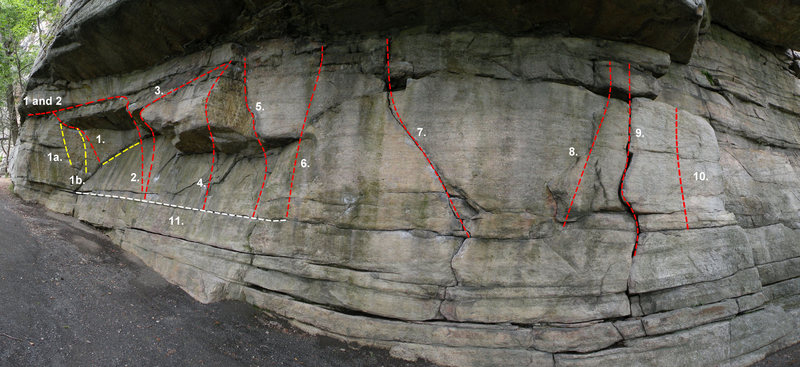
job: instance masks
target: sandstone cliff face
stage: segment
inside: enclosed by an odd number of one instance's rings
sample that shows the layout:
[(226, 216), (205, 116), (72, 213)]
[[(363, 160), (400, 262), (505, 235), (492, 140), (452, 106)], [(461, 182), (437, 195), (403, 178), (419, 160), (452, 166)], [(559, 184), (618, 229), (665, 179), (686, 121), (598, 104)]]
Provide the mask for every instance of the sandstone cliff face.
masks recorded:
[[(786, 1), (764, 6), (742, 0), (731, 5), (695, 1), (511, 2), (487, 8), (483, 2), (461, 1), (435, 9), (415, 1), (368, 6), (360, 1), (313, 2), (111, 1), (89, 0), (73, 4), (51, 48), (38, 62), (26, 95), (32, 98), (62, 97), (61, 106), (22, 106), (26, 119), (12, 170), (17, 193), (106, 230), (114, 240), (203, 302), (240, 298), (289, 319), (308, 331), (390, 348), (395, 355), (457, 366), (510, 365), (748, 365), (772, 351), (800, 340), (800, 155), (800, 84), (780, 46), (795, 47), (798, 6)], [(770, 15), (744, 23), (750, 13)], [(762, 21), (777, 25), (765, 31)]]

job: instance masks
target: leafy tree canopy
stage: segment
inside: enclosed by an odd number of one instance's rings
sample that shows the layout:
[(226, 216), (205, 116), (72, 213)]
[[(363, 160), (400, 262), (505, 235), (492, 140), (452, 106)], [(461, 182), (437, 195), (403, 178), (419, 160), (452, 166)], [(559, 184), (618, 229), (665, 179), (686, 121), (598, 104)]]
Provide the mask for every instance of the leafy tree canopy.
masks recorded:
[[(33, 44), (28, 47), (23, 47), (22, 43), (27, 37), (39, 33), (43, 24), (50, 22), (59, 14), (59, 8), (56, 0), (0, 0), (0, 84), (7, 84), (26, 74), (31, 65), (33, 59), (40, 49)], [(39, 38), (45, 35), (38, 34)], [(39, 39), (40, 44), (43, 39)]]
[(0, 145), (1, 150), (8, 155), (11, 145), (17, 139), (19, 130), (16, 111), (17, 95), (24, 87), (25, 80), (36, 56), (44, 46), (46, 38), (44, 29), (54, 22), (60, 11), (57, 0), (0, 0), (0, 92), (4, 95), (0, 99), (4, 105), (4, 121), (0, 121), (0, 134), (4, 134), (7, 128), (11, 133), (6, 146)]

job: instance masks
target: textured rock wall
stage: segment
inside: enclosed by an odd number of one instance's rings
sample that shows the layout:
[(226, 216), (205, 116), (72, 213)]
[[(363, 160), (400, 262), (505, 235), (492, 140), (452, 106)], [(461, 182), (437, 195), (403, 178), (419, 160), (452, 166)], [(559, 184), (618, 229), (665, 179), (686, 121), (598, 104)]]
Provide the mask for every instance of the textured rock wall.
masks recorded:
[[(747, 365), (776, 349), (800, 340), (800, 188), (795, 168), (800, 166), (800, 85), (783, 50), (748, 40), (791, 46), (780, 34), (766, 37), (758, 26), (736, 30), (747, 39), (716, 24), (704, 1), (642, 1), (633, 6), (614, 1), (530, 5), (512, 2), (488, 10), (467, 0), (437, 12), (416, 1), (369, 6), (357, 1), (306, 3), (142, 2), (76, 1), (48, 53), (39, 60), (26, 95), (35, 98), (62, 96), (62, 106), (22, 106), (26, 119), (12, 171), (18, 194), (106, 230), (110, 237), (199, 300), (241, 299), (288, 318), (308, 331), (390, 348), (396, 356), (458, 366), (496, 365)], [(719, 22), (726, 27), (748, 12), (723, 9)], [(681, 173), (679, 182), (676, 154), (676, 107)], [(110, 97), (114, 98), (62, 111), (46, 112)], [(784, 4), (787, 20), (800, 9)], [(391, 88), (387, 82), (387, 53), (390, 58)], [(741, 9), (758, 7), (742, 1)]]

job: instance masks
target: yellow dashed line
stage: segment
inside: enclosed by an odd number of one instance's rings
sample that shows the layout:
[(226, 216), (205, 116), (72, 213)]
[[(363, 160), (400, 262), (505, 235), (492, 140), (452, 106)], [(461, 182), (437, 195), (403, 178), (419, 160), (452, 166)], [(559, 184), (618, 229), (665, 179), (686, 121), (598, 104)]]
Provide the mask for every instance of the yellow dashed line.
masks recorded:
[(79, 134), (83, 143), (84, 153), (84, 167), (85, 173), (88, 173), (88, 165), (87, 154), (86, 141), (83, 135), (79, 130), (78, 132)]
[(137, 142), (136, 143), (123, 150), (107, 160), (101, 164), (104, 165), (110, 162), (116, 158), (130, 149), (140, 144), (141, 143)]
[(72, 166), (71, 158), (70, 157), (67, 146), (63, 129), (63, 125), (61, 124), (59, 124), (59, 126), (61, 130), (62, 142), (63, 140), (65, 150), (70, 166)]

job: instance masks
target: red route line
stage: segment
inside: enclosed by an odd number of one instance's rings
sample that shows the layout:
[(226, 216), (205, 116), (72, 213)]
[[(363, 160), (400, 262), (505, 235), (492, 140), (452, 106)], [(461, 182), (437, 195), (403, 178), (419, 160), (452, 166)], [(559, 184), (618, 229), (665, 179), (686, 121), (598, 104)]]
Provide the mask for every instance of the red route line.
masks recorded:
[(142, 110), (148, 108), (149, 106), (162, 99), (182, 88), (196, 81), (200, 78), (205, 76), (217, 70), (224, 65), (229, 64), (233, 61), (232, 60), (226, 63), (223, 63), (212, 69), (204, 73), (185, 83), (177, 87), (162, 95), (156, 99), (146, 105)]
[[(154, 131), (150, 125), (143, 119), (142, 114), (143, 108), (138, 114), (141, 121), (147, 126), (151, 133), (151, 137), (153, 142), (152, 150), (151, 161), (148, 172), (147, 182), (144, 187), (144, 199), (146, 199), (149, 186), (150, 178), (154, 162), (156, 146), (156, 143)], [(144, 179), (144, 175), (142, 171), (142, 179)]]
[(632, 256), (635, 256), (637, 251), (640, 232), (639, 224), (637, 216), (631, 205), (624, 196), (624, 181), (629, 165), (631, 154), (630, 152), (631, 136), (632, 108), (631, 79), (631, 67), (629, 62), (628, 67), (628, 111), (629, 115), (628, 124), (628, 133), (627, 131), (628, 138), (626, 148), (626, 161), (620, 184), (620, 196), (631, 212), (635, 221), (636, 227), (636, 235), (635, 244)]
[[(95, 155), (98, 162), (99, 163), (102, 165), (102, 163), (97, 153), (96, 152), (94, 147), (91, 141), (91, 139), (88, 139), (88, 135), (86, 140), (88, 141), (91, 148)], [(85, 133), (84, 134), (85, 136)]]
[[(211, 167), (208, 181), (207, 182), (206, 189), (204, 197), (202, 210), (205, 210), (208, 194), (210, 190), (215, 160), (215, 144), (208, 116), (208, 102), (210, 98), (212, 92), (216, 85), (219, 80), (223, 75), (232, 62), (232, 60), (227, 63), (222, 71), (218, 76), (212, 85), (208, 93), (204, 104), (205, 118), (206, 120), (210, 138), (212, 143), (212, 156)], [(149, 176), (148, 179), (149, 182)]]
[[(92, 144), (90, 139), (89, 139), (87, 134), (82, 130), (79, 128), (64, 124), (64, 123), (59, 120), (59, 122), (61, 122), (64, 126), (68, 128), (77, 130), (81, 135), (83, 135), (84, 139), (89, 142), (90, 146), (91, 147), (93, 152), (96, 157), (97, 161), (102, 164), (102, 163)], [(58, 118), (54, 112), (53, 115), (57, 118), (58, 120)]]
[(267, 157), (266, 152), (258, 134), (256, 130), (255, 123), (255, 118), (254, 114), (250, 108), (247, 96), (247, 68), (246, 57), (244, 57), (244, 74), (243, 78), (244, 82), (244, 98), (246, 107), (252, 118), (252, 127), (256, 138), (262, 150), (264, 156), (265, 166), (264, 177), (262, 183), (253, 212), (251, 216), (253, 218), (255, 218), (258, 207), (260, 201), (267, 177), (268, 171), (267, 161)]
[[(111, 97), (103, 98), (93, 101), (89, 102), (66, 107), (61, 109), (46, 112), (34, 113), (28, 114), (28, 116), (37, 116), (42, 115), (69, 110), (108, 100), (117, 99), (121, 98), (126, 100), (126, 110), (127, 110), (129, 103), (127, 96), (113, 96)], [(213, 72), (221, 67), (227, 63), (223, 63), (213, 69), (212, 69), (177, 87), (164, 94), (146, 105), (143, 109), (145, 109), (151, 105), (165, 97), (190, 84), (202, 77), (207, 75)]]
[(87, 134), (82, 130), (79, 128), (68, 125), (62, 122), (61, 121), (55, 113), (53, 113), (62, 125), (68, 128), (76, 130), (82, 135), (85, 141), (88, 141), (96, 158), (98, 162), (102, 164), (92, 144), (90, 139), (89, 139)]
[(295, 176), (297, 161), (299, 154), (300, 148), (300, 144), (302, 141), (303, 134), (306, 124), (309, 113), (321, 72), (324, 56), (324, 45), (322, 45), (320, 53), (321, 53), (319, 66), (317, 76), (315, 82), (308, 105), (305, 113), (303, 122), (297, 147), (293, 165), (291, 178), (290, 183), (289, 195), (287, 205), (286, 217), (289, 218), (289, 212), (292, 195), (293, 185), (293, 181)]
[[(113, 96), (111, 97), (103, 98), (93, 101), (63, 108), (61, 109), (39, 113), (28, 114), (28, 116), (39, 116), (49, 114), (53, 114), (58, 119), (56, 112), (60, 112), (85, 106), (95, 103), (116, 99), (125, 99), (126, 103), (126, 107), (125, 108), (129, 115), (137, 131), (139, 138), (142, 160), (142, 172), (140, 178), (141, 187), (140, 190), (144, 192), (144, 179), (143, 175), (144, 167), (144, 154), (142, 137), (137, 123), (129, 109), (130, 102), (126, 96)], [(90, 141), (93, 151), (94, 148)]]
[[(147, 181), (144, 187), (144, 198), (146, 200), (149, 189), (149, 185), (154, 163), (156, 147), (155, 135), (151, 126), (142, 118), (142, 112), (153, 104), (171, 94), (205, 76), (225, 65), (225, 70), (229, 66), (232, 60), (225, 64), (221, 64), (213, 69), (206, 72), (183, 84), (173, 89), (144, 106), (139, 112), (139, 119), (147, 126), (151, 133), (153, 143), (151, 160), (150, 165), (148, 170)], [(144, 176), (142, 171), (142, 177)]]
[[(175, 88), (157, 98), (143, 107), (139, 112), (139, 117), (143, 123), (147, 126), (151, 133), (153, 144), (153, 149), (150, 166), (148, 173), (147, 183), (145, 185), (144, 176), (144, 146), (141, 133), (134, 117), (129, 109), (130, 102), (126, 96), (116, 96), (98, 99), (98, 100), (71, 106), (56, 110), (45, 112), (28, 114), (28, 116), (36, 116), (49, 114), (73, 109), (104, 101), (115, 99), (126, 99), (126, 109), (133, 122), (139, 136), (141, 156), (142, 156), (142, 164), (140, 177), (141, 185), (140, 190), (144, 192), (144, 198), (146, 199), (155, 156), (155, 135), (151, 126), (143, 119), (141, 115), (144, 110), (156, 102), (203, 77), (215, 71), (224, 65), (230, 65), (231, 62), (221, 64), (214, 68)], [(99, 163), (100, 161), (95, 150), (95, 154)], [(93, 145), (89, 139), (90, 145), (94, 151)]]
[(386, 45), (387, 75), (387, 81), (390, 98), (397, 119), (407, 134), (412, 140), (425, 158), (434, 172), (442, 187), (448, 199), (451, 208), (466, 234), (467, 239), (471, 237), (470, 233), (464, 225), (449, 193), (441, 177), (426, 153), (417, 141), (409, 131), (403, 121), (400, 115), (393, 97), (391, 86), (390, 67), (389, 63), (390, 59), (389, 46), (389, 38), (386, 38)]
[(605, 117), (607, 112), (610, 101), (612, 88), (611, 61), (609, 61), (609, 88), (608, 95), (601, 120), (593, 140), (585, 162), (577, 184), (564, 221), (562, 228), (566, 226), (569, 215), (570, 212), (575, 199), (588, 163), (594, 146)]
[(687, 230), (689, 229), (688, 218), (688, 213), (686, 208), (684, 192), (681, 175), (680, 162), (678, 143), (678, 109), (676, 106), (675, 113), (675, 128), (676, 150), (676, 158), (678, 173), (682, 202)]
[(102, 102), (108, 100), (123, 98), (127, 100), (127, 97), (123, 96), (115, 96), (111, 97), (103, 98), (97, 100), (84, 103), (67, 107), (61, 109), (44, 112), (36, 113), (31, 113), (26, 116), (36, 116), (45, 115), (53, 113), (60, 112), (89, 105), (92, 104)]

